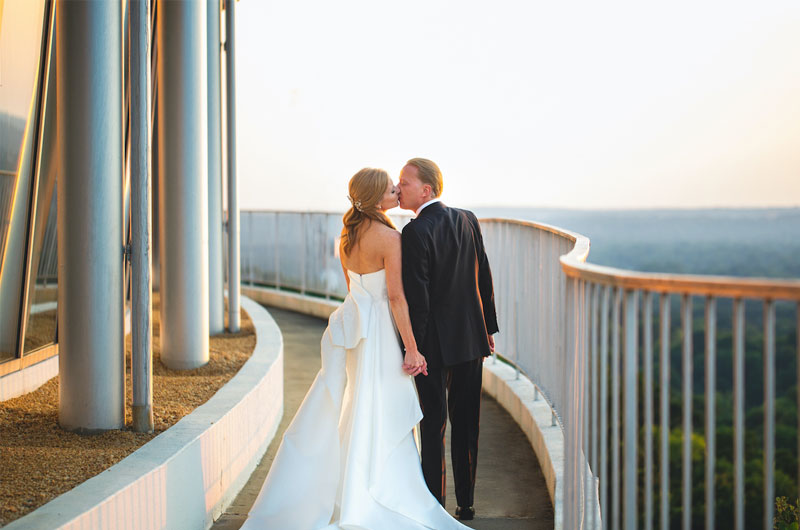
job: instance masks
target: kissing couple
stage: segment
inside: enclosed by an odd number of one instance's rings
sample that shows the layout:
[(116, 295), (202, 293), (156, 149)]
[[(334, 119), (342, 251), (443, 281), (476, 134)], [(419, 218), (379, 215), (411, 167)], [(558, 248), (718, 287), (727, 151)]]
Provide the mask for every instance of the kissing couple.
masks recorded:
[[(330, 529), (467, 529), (445, 510), (445, 428), (449, 413), (452, 428), (451, 449), (457, 505), (456, 518), (472, 520), (477, 457), (483, 359), (495, 349), (492, 335), (498, 331), (491, 273), (478, 221), (472, 212), (445, 206), (440, 200), (444, 181), (437, 165), (428, 159), (413, 158), (403, 167), (396, 187), (385, 170), (368, 168), (358, 172), (349, 181), (350, 208), (344, 216), (339, 255), (349, 291), (342, 305), (332, 313), (321, 341), (321, 368), (285, 434), (265, 482), (242, 528), (291, 530)], [(385, 212), (397, 206), (417, 214), (399, 233)], [(420, 424), (421, 451), (417, 448), (413, 430)]]

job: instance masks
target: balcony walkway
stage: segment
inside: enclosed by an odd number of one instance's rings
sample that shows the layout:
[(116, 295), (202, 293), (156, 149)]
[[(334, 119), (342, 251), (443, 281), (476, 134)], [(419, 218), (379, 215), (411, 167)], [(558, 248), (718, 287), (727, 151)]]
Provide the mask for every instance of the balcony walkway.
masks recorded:
[[(553, 529), (553, 510), (542, 473), (526, 437), (513, 420), (492, 398), (485, 396), (482, 401), (479, 462), (475, 498), (476, 520), (467, 523), (473, 528), (485, 530)], [(285, 379), (284, 414), (276, 436), (250, 479), (237, 497), (212, 527), (217, 530), (239, 530), (265, 479), (283, 434), (320, 367), (319, 343), (327, 321), (312, 317), (274, 308), (267, 308), (278, 324), (284, 337), (284, 375)], [(448, 447), (448, 510), (452, 513), (456, 506)]]

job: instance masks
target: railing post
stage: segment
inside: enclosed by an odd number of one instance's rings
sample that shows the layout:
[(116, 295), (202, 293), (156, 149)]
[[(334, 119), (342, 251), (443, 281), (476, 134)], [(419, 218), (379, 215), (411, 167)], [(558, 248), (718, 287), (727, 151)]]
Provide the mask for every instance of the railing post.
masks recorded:
[(608, 344), (609, 324), (608, 319), (610, 306), (611, 286), (604, 286), (601, 306), (600, 329), (600, 419), (600, 469), (599, 473), (600, 481), (600, 508), (602, 521), (608, 521), (608, 459)]
[(670, 422), (669, 418), (670, 410), (669, 396), (670, 390), (670, 295), (662, 292), (659, 297), (660, 353), (660, 401), (660, 507), (660, 529), (665, 530), (669, 529), (669, 436)]
[(734, 427), (734, 530), (744, 530), (745, 499), (744, 492), (745, 485), (744, 478), (744, 451), (745, 381), (745, 351), (744, 347), (745, 329), (745, 322), (744, 301), (737, 297), (733, 302), (733, 359)]
[(255, 249), (254, 226), (254, 213), (249, 213), (247, 217), (248, 221), (248, 238), (247, 242), (248, 254), (248, 282), (251, 286), (255, 285), (255, 258), (256, 254)]
[(773, 524), (775, 504), (774, 485), (775, 443), (775, 327), (775, 308), (773, 300), (767, 299), (764, 303), (763, 317), (764, 327), (764, 351), (763, 355), (764, 371), (764, 515), (764, 529), (771, 528)]
[(580, 494), (577, 488), (580, 452), (578, 425), (578, 395), (579, 387), (577, 379), (578, 375), (578, 357), (577, 353), (578, 345), (577, 329), (578, 325), (578, 280), (573, 278), (567, 278), (565, 306), (567, 310), (566, 335), (566, 354), (568, 362), (564, 382), (567, 393), (567, 397), (563, 413), (565, 422), (564, 429), (565, 450), (564, 477), (564, 528), (578, 528), (580, 521), (579, 511), (580, 505), (579, 498)]
[(622, 292), (620, 288), (614, 288), (614, 301), (612, 311), (612, 362), (611, 366), (612, 380), (612, 434), (611, 438), (612, 448), (612, 526), (615, 530), (620, 528), (621, 516), (620, 487), (620, 444), (621, 440), (620, 431), (620, 346), (619, 341), (620, 329), (620, 311)]
[(644, 431), (645, 471), (644, 475), (645, 515), (645, 530), (652, 530), (653, 526), (653, 419), (654, 414), (653, 407), (653, 381), (654, 375), (653, 371), (652, 300), (652, 291), (644, 291), (642, 301), (643, 317), (644, 361), (643, 365), (644, 395)]
[(515, 351), (515, 358), (514, 362), (515, 366), (515, 380), (519, 380), (520, 374), (520, 369), (519, 365), (520, 363), (519, 354), (520, 350), (519, 337), (522, 331), (519, 325), (520, 319), (519, 320), (520, 310), (520, 297), (516, 297), (514, 302), (515, 312), (515, 324), (516, 324), (514, 333)]
[(638, 301), (637, 290), (625, 290), (625, 347), (624, 364), (625, 382), (625, 417), (624, 422), (625, 430), (624, 439), (625, 455), (624, 472), (625, 476), (624, 485), (624, 529), (629, 530), (635, 530), (637, 526), (637, 443), (638, 426), (637, 417), (637, 383), (638, 361), (637, 357)]
[(714, 510), (715, 506), (714, 483), (714, 478), (716, 458), (715, 443), (715, 398), (716, 382), (715, 378), (716, 372), (716, 299), (710, 296), (706, 299), (705, 324), (706, 330), (705, 365), (706, 423), (705, 427), (706, 447), (705, 490), (705, 523), (708, 530), (714, 530)]
[(300, 251), (301, 261), (301, 281), (300, 290), (301, 294), (305, 294), (306, 288), (307, 260), (307, 227), (306, 212), (301, 212), (301, 247)]
[(692, 434), (692, 408), (693, 368), (692, 345), (693, 326), (692, 311), (692, 302), (690, 294), (684, 294), (682, 298), (682, 307), (683, 353), (682, 358), (683, 376), (683, 446), (682, 489), (683, 497), (682, 526), (683, 530), (691, 530), (692, 510), (692, 488), (691, 475), (692, 467), (691, 456)]
[(275, 271), (275, 288), (279, 291), (281, 287), (280, 268), (280, 227), (279, 229), (281, 214), (280, 216), (280, 212), (275, 212), (275, 235), (274, 239)]
[(589, 448), (589, 369), (588, 322), (590, 305), (588, 301), (591, 291), (591, 285), (586, 281), (581, 281), (582, 286), (580, 300), (581, 308), (580, 347), (581, 385), (582, 385), (580, 405), (582, 438), (581, 445), (583, 455), (581, 469), (581, 476), (583, 480), (583, 522), (584, 527), (589, 524), (589, 512), (594, 513), (590, 499), (591, 473), (589, 462), (590, 453)]

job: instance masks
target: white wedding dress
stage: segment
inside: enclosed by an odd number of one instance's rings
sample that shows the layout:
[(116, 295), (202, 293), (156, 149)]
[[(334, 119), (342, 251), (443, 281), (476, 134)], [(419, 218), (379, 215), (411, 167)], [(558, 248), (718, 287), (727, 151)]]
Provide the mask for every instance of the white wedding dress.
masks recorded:
[(387, 296), (385, 270), (361, 275), (349, 271), (350, 291), (343, 303), (331, 316), (321, 341), (322, 366), (292, 422), (286, 431), (266, 480), (242, 528), (246, 530), (265, 529), (287, 530), (338, 529), (400, 530), (407, 529), (468, 529), (448, 514), (430, 493), (425, 484), (413, 432), (422, 415), (412, 378), (402, 370), (402, 355)]

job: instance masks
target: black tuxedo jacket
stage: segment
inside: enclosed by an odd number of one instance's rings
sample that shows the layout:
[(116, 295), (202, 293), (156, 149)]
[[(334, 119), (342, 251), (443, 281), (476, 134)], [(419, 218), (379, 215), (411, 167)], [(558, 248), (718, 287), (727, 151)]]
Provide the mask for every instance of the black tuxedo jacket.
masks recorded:
[(498, 331), (491, 273), (478, 221), (473, 212), (448, 207), (439, 202), (426, 206), (418, 216), (404, 227), (402, 233), (402, 270), (403, 286), (408, 303), (411, 322), (418, 349), (426, 358), (431, 367), (448, 366), (473, 360), (491, 354), (487, 336)]

